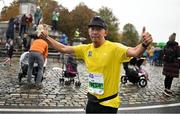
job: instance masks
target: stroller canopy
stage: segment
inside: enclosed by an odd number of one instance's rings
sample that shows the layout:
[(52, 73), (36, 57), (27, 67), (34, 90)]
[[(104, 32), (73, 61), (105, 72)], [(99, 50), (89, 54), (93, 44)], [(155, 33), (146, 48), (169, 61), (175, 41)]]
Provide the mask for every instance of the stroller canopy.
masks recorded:
[[(18, 63), (22, 66), (26, 64), (28, 65), (29, 55), (29, 51), (25, 52), (20, 56), (20, 63)], [(44, 67), (46, 67), (47, 62), (47, 58), (46, 58), (44, 63)], [(34, 67), (38, 65), (35, 61), (34, 66)]]
[(29, 51), (22, 53), (20, 57), (20, 62), (19, 60), (20, 64), (21, 65), (28, 64), (29, 55)]

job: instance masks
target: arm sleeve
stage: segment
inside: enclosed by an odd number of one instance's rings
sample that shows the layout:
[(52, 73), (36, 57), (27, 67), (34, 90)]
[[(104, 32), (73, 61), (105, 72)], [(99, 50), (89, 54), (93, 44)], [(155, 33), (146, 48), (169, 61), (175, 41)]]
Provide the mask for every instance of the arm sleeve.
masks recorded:
[(75, 52), (75, 56), (79, 59), (84, 59), (85, 49), (86, 49), (86, 45), (76, 45), (78, 46), (73, 46), (74, 52)]
[(122, 62), (129, 62), (132, 57), (127, 57), (127, 51), (129, 47), (126, 46), (122, 44), (118, 43), (116, 43), (117, 47), (117, 49), (115, 55), (116, 56), (120, 59), (117, 61)]

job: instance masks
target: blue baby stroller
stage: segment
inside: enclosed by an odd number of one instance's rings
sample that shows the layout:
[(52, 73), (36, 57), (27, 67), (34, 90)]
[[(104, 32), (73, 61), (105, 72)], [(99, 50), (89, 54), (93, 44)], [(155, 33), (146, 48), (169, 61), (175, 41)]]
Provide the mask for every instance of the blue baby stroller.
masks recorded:
[(128, 82), (126, 81), (128, 81), (134, 84), (139, 83), (137, 84), (141, 87), (145, 87), (147, 84), (148, 77), (148, 73), (143, 69), (142, 70), (141, 66), (144, 61), (144, 59), (142, 59), (132, 58), (130, 61), (130, 62), (123, 63), (123, 66), (125, 71), (125, 75), (122, 75), (121, 79), (121, 83), (124, 84)]

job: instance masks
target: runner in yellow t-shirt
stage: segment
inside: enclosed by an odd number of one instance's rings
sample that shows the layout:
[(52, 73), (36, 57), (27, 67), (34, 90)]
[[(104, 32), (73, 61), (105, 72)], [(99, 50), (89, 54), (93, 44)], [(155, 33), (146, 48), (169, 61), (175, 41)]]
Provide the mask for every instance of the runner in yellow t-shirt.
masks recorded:
[(118, 94), (119, 89), (120, 77), (120, 71), (122, 63), (127, 61), (132, 57), (136, 57), (141, 56), (146, 49), (148, 45), (152, 42), (152, 38), (150, 34), (147, 32), (145, 32), (145, 28), (143, 28), (142, 39), (143, 43), (140, 44), (135, 47), (127, 47), (119, 43), (111, 42), (104, 39), (107, 35), (107, 25), (104, 20), (100, 17), (98, 16), (94, 16), (96, 17), (93, 17), (88, 26), (89, 27), (88, 31), (91, 39), (92, 40), (92, 44), (84, 44), (76, 46), (67, 46), (60, 43), (51, 38), (44, 32), (41, 35), (48, 43), (56, 49), (63, 53), (74, 53), (78, 58), (83, 59), (87, 67), (89, 73), (88, 78), (88, 102), (86, 108), (86, 113), (117, 113), (117, 110), (120, 104), (120, 98)]

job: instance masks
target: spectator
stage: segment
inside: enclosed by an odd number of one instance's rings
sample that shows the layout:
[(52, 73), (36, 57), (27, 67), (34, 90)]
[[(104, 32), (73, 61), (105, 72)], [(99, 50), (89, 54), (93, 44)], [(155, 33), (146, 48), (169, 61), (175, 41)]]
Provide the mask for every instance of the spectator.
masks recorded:
[(31, 41), (31, 37), (29, 36), (32, 36), (27, 33), (24, 33), (23, 38), (23, 49), (24, 51), (28, 51), (30, 49)]
[(79, 28), (77, 28), (74, 34), (75, 38), (79, 38), (80, 35)]
[[(177, 42), (175, 41), (176, 37), (176, 33), (172, 33), (174, 34), (170, 35), (169, 40), (166, 44), (163, 50), (164, 55), (163, 60), (163, 70), (162, 74), (165, 76), (164, 83), (164, 94), (169, 97), (173, 95), (173, 93), (171, 89), (171, 85), (172, 85), (173, 78), (175, 78), (179, 77), (179, 66), (180, 68), (179, 64), (178, 57), (180, 57), (180, 49)], [(172, 49), (172, 51), (169, 50)], [(170, 60), (171, 59), (173, 60)]]
[(66, 34), (62, 34), (62, 36), (60, 38), (60, 43), (65, 44), (63, 45), (68, 45), (68, 36), (67, 38)]
[(37, 6), (37, 8), (34, 15), (34, 23), (36, 27), (38, 26), (40, 21), (42, 18), (42, 9), (41, 11), (40, 6)]
[(53, 11), (52, 16), (52, 29), (53, 31), (57, 31), (57, 26), (59, 19), (60, 15), (57, 8)]
[(15, 22), (14, 24), (14, 18), (12, 16), (9, 20), (8, 27), (6, 33), (6, 45), (9, 41), (10, 40), (14, 40), (14, 26)]
[(27, 18), (25, 14), (21, 17), (20, 27), (19, 36), (19, 38), (22, 38), (24, 33), (26, 32), (27, 20)]
[(150, 65), (154, 65), (153, 61), (154, 51), (155, 49), (153, 45), (148, 52), (149, 53), (149, 57)]
[(29, 14), (26, 19), (27, 19), (27, 29), (28, 33), (29, 31), (32, 27), (32, 23), (33, 19), (32, 14)]
[(19, 32), (20, 20), (20, 16), (16, 16), (14, 20), (15, 27), (15, 31), (18, 33)]

